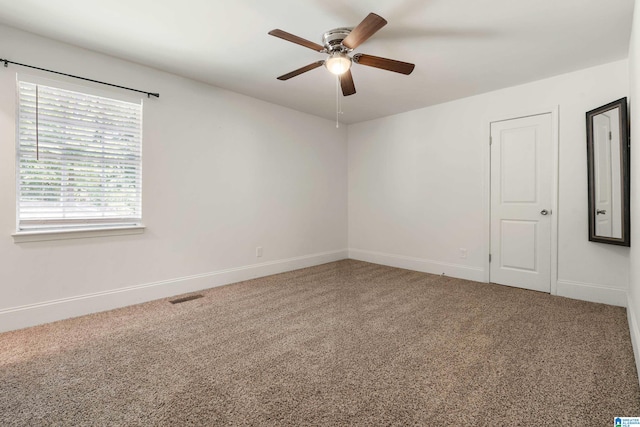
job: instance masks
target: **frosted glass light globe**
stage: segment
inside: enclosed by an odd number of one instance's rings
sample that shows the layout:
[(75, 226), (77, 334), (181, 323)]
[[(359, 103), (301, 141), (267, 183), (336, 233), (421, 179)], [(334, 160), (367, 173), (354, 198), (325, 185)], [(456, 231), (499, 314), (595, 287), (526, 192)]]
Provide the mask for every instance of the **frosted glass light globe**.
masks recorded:
[(329, 58), (325, 62), (325, 67), (332, 73), (336, 75), (340, 75), (344, 73), (350, 69), (352, 60), (345, 54), (341, 52), (336, 52), (331, 54)]

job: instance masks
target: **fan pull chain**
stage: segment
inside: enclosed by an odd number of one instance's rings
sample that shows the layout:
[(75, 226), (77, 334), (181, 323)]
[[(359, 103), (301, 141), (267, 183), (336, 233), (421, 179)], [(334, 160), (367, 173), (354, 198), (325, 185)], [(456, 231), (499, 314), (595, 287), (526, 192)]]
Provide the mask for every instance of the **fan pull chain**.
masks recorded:
[(340, 104), (339, 92), (340, 88), (340, 77), (336, 75), (336, 128), (339, 128), (339, 124)]
[(342, 93), (340, 81), (340, 76), (338, 76), (338, 81), (339, 85), (338, 92), (338, 114), (341, 115), (343, 114), (342, 106), (342, 102), (343, 98)]
[(336, 77), (336, 128), (339, 128), (339, 116), (343, 113), (342, 109), (341, 96), (341, 90), (340, 77), (338, 74)]

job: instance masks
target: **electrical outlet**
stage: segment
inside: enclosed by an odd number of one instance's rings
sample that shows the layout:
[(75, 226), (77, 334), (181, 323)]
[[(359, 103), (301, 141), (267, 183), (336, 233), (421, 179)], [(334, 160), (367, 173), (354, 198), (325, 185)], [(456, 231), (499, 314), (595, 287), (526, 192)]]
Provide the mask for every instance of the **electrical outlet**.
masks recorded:
[(262, 257), (263, 255), (263, 248), (261, 247), (256, 247), (256, 257)]
[(461, 248), (459, 249), (460, 253), (460, 258), (462, 259), (466, 259), (467, 257), (467, 249), (465, 248)]

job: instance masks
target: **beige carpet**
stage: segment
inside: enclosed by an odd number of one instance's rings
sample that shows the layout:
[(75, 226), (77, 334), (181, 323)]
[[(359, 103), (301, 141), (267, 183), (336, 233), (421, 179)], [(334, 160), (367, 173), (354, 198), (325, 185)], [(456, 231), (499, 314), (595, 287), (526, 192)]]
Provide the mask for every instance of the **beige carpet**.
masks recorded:
[(640, 393), (624, 308), (578, 301), (497, 285), (489, 285), (348, 260), (204, 291), (204, 298), (174, 305), (163, 300), (0, 335), (0, 426), (81, 425), (287, 425), (546, 426), (611, 426), (614, 416), (640, 416)]

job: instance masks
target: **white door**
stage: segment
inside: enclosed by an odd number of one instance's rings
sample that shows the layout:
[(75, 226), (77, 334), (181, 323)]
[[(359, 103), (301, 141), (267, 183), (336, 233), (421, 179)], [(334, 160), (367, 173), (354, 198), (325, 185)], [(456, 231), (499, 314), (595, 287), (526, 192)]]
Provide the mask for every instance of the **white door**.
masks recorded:
[(596, 235), (612, 237), (613, 233), (612, 226), (612, 194), (611, 127), (611, 122), (609, 117), (605, 114), (598, 114), (593, 119), (594, 152), (595, 180), (595, 210), (596, 208), (595, 223)]
[(551, 272), (551, 218), (553, 176), (552, 163), (552, 154), (551, 113), (491, 123), (491, 201), (490, 282), (546, 292), (550, 292)]

